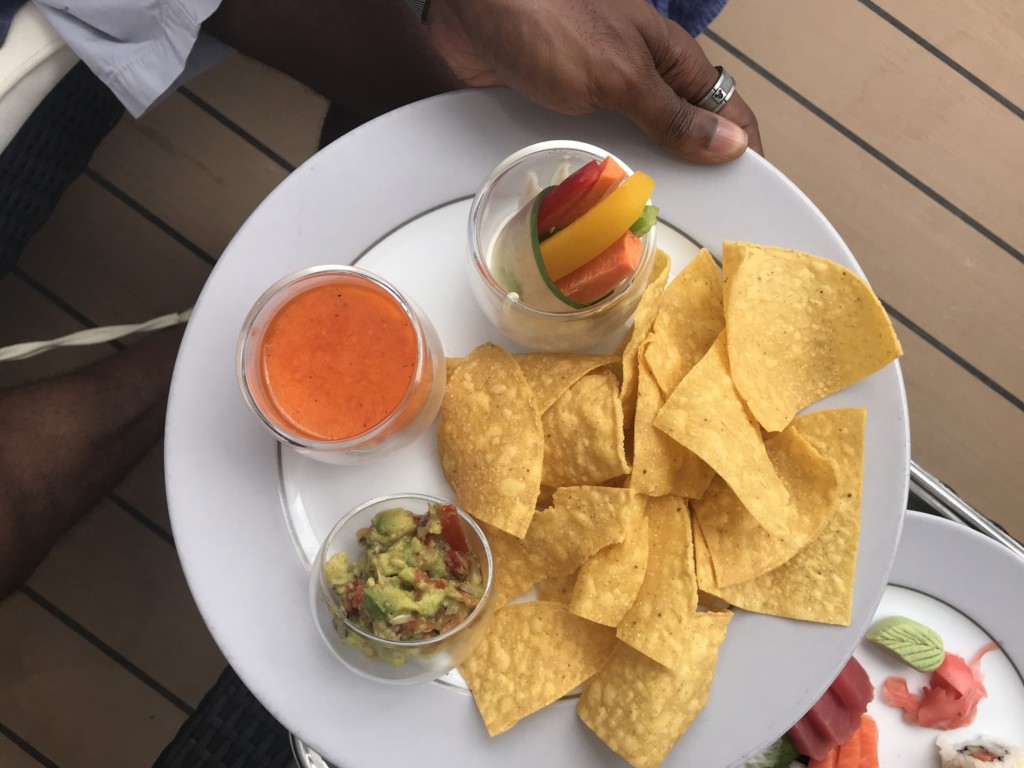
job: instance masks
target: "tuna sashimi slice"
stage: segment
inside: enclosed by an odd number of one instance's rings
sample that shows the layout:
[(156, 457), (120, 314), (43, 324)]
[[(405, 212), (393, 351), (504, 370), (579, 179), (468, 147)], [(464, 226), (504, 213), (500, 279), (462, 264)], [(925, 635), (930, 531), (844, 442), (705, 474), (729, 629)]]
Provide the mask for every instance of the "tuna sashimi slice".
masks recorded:
[(835, 744), (816, 730), (816, 729), (805, 716), (792, 727), (787, 734), (794, 747), (800, 753), (818, 760), (823, 760), (829, 753)]
[(794, 746), (800, 753), (822, 761), (835, 745), (845, 743), (860, 725), (861, 719), (874, 695), (873, 686), (865, 670), (856, 659), (852, 657), (821, 698), (788, 733)]
[(866, 711), (867, 705), (874, 697), (873, 685), (866, 671), (856, 658), (852, 657), (830, 687), (836, 693), (846, 706), (857, 713), (858, 723), (860, 715)]
[(873, 685), (866, 671), (855, 657), (851, 657), (844, 668), (829, 687), (839, 698), (849, 711), (851, 729), (856, 730), (860, 725), (861, 717), (867, 710), (867, 704), (874, 699)]
[(860, 713), (857, 713), (856, 723), (851, 716), (851, 712), (830, 687), (812, 707), (805, 716), (816, 730), (834, 744), (844, 744), (859, 724)]

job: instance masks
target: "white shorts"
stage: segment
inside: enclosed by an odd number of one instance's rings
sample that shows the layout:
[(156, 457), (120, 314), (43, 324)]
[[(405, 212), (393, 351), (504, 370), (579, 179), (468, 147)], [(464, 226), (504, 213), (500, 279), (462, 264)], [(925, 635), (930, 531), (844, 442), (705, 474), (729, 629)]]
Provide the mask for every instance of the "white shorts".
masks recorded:
[(200, 31), (201, 25), (217, 8), (222, 0), (49, 0), (33, 0), (58, 33), (78, 56), (113, 92), (133, 116), (138, 117), (185, 81), (224, 59), (232, 50)]

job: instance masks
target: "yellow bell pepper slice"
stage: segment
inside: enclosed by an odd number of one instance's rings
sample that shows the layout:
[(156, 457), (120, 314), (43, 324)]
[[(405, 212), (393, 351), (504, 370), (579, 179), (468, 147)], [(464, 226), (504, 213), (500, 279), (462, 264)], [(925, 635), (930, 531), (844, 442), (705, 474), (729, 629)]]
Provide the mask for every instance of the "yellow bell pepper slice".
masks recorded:
[(562, 230), (540, 243), (541, 257), (552, 281), (556, 281), (585, 264), (609, 247), (640, 217), (655, 185), (655, 180), (641, 172), (636, 172), (627, 178), (615, 189), (585, 213)]

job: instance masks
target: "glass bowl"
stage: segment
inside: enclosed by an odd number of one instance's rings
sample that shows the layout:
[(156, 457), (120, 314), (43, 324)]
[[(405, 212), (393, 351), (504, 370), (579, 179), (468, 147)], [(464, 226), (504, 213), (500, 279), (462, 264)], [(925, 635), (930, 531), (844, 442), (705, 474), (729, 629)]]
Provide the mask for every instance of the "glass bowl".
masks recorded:
[[(487, 318), (506, 336), (530, 348), (548, 351), (576, 351), (590, 347), (624, 330), (639, 302), (653, 266), (656, 247), (656, 226), (641, 238), (643, 248), (637, 270), (608, 297), (588, 307), (567, 311), (553, 311), (534, 307), (524, 303), (516, 292), (506, 290), (492, 271), (491, 257), (500, 236), (518, 239), (511, 247), (529, 247), (523, 220), (528, 216), (529, 202), (544, 187), (557, 184), (562, 178), (591, 160), (600, 161), (610, 153), (592, 145), (559, 139), (530, 145), (509, 156), (491, 171), (475, 196), (470, 211), (468, 236), (469, 282), (474, 297)], [(628, 174), (633, 173), (628, 166), (612, 156)], [(509, 235), (503, 235), (510, 222)]]
[(468, 544), (480, 562), (483, 593), (473, 611), (456, 626), (437, 636), (422, 640), (406, 641), (386, 639), (375, 636), (347, 617), (337, 592), (328, 582), (325, 569), (331, 558), (341, 552), (347, 552), (351, 564), (365, 551), (358, 541), (358, 531), (369, 527), (373, 518), (378, 512), (399, 507), (418, 515), (426, 514), (429, 504), (448, 504), (445, 500), (417, 493), (406, 493), (386, 496), (367, 501), (344, 516), (326, 537), (314, 561), (310, 579), (310, 598), (314, 619), (322, 637), (338, 659), (353, 672), (371, 679), (394, 684), (410, 684), (435, 680), (458, 666), (468, 657), (485, 634), (494, 615), (493, 562), (490, 547), (482, 530), (463, 509), (455, 506)]
[(236, 359), (237, 378), (245, 402), (278, 441), (313, 459), (334, 464), (357, 464), (383, 456), (411, 443), (431, 424), (440, 407), (446, 381), (444, 349), (436, 330), (423, 312), (383, 279), (357, 267), (328, 265), (311, 267), (289, 274), (270, 287), (251, 308), (239, 335)]

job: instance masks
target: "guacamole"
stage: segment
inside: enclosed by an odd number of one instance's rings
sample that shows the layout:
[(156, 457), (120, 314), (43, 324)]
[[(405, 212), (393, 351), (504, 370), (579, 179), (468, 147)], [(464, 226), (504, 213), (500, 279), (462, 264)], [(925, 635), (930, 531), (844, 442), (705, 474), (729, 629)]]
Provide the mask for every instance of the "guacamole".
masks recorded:
[[(383, 639), (401, 641), (419, 641), (445, 633), (466, 619), (478, 604), (485, 590), (478, 558), (468, 545), (455, 505), (430, 504), (427, 514), (416, 515), (401, 507), (384, 510), (374, 515), (370, 527), (358, 531), (358, 540), (364, 550), (352, 564), (346, 552), (335, 555), (325, 565), (325, 579), (337, 595), (349, 621), (368, 633)], [(350, 632), (345, 639), (359, 645), (357, 636)]]

